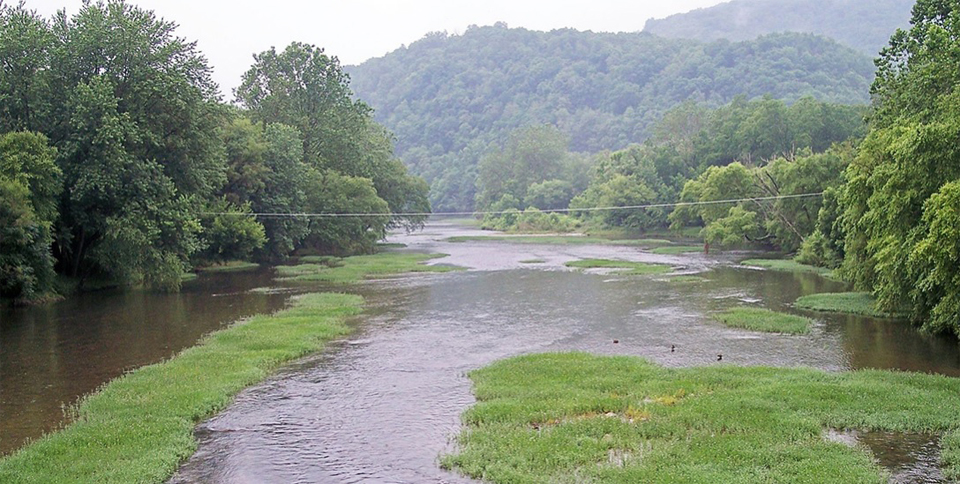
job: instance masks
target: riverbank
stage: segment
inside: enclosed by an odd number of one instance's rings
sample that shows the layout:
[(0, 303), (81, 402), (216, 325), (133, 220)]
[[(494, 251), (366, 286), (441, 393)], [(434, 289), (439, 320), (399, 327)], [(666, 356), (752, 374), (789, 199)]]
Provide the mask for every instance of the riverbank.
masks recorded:
[(0, 482), (11, 483), (60, 482), (101, 483), (164, 482), (197, 447), (191, 432), (197, 423), (223, 409), (241, 389), (262, 380), (282, 364), (319, 350), (329, 341), (348, 332), (345, 319), (360, 312), (363, 302), (360, 297), (340, 294), (309, 294), (295, 297), (290, 308), (270, 316), (260, 316), (207, 336), (200, 345), (185, 351), (166, 362), (141, 368), (111, 382), (99, 392), (83, 399), (74, 411), (75, 421), (63, 430), (50, 435), (0, 461)]
[[(60, 482), (99, 483), (163, 482), (173, 474), (179, 465), (195, 451), (197, 444), (192, 433), (196, 424), (224, 409), (241, 389), (261, 381), (282, 365), (322, 349), (329, 341), (348, 333), (347, 318), (362, 312), (363, 299), (358, 296), (324, 293), (294, 296), (288, 308), (272, 315), (259, 315), (204, 337), (199, 344), (164, 362), (140, 368), (110, 382), (99, 391), (84, 398), (71, 410), (73, 422), (62, 430), (49, 435), (0, 460), (0, 483)], [(381, 255), (338, 260), (339, 268), (356, 276), (425, 270), (421, 258)]]
[(462, 415), (466, 428), (459, 437), (459, 452), (442, 458), (443, 466), (489, 482), (556, 482), (574, 476), (585, 482), (885, 482), (885, 471), (863, 446), (847, 445), (827, 437), (845, 429), (941, 435), (943, 473), (948, 480), (960, 477), (960, 398), (960, 379), (932, 375), (872, 370), (836, 373), (815, 370), (723, 366), (670, 369), (634, 357), (601, 357), (578, 353), (532, 355), (504, 360), (470, 374), (478, 403)]

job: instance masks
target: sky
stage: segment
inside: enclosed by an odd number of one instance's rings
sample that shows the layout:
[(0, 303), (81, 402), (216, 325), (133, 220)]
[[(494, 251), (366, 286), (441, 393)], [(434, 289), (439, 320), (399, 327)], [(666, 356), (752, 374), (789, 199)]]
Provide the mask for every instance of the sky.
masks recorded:
[[(358, 64), (373, 57), (380, 57), (404, 45), (409, 45), (430, 32), (462, 33), (471, 25), (486, 26), (501, 21), (512, 27), (523, 27), (534, 30), (549, 30), (566, 27), (601, 32), (632, 32), (642, 30), (646, 20), (719, 4), (724, 0), (484, 0), (296, 0), (129, 0), (134, 4), (153, 11), (160, 17), (180, 24), (177, 35), (196, 42), (214, 70), (214, 78), (227, 100), (232, 99), (232, 89), (239, 84), (241, 76), (252, 64), (252, 55), (276, 47), (279, 51), (295, 40), (323, 47), (327, 54), (337, 56), (344, 65)], [(61, 8), (74, 15), (82, 5), (82, 0), (26, 0), (26, 6), (47, 18)]]

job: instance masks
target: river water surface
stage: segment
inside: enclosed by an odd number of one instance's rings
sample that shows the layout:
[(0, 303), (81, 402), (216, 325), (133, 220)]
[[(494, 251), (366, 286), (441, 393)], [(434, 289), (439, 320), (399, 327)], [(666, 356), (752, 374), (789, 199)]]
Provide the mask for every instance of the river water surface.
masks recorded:
[[(658, 256), (634, 247), (585, 245), (554, 246), (492, 242), (450, 243), (447, 237), (480, 233), (451, 224), (431, 223), (423, 233), (395, 235), (391, 241), (407, 244), (406, 250), (450, 254), (434, 263), (463, 266), (466, 272), (404, 276), (372, 282), (348, 289), (365, 296), (370, 309), (352, 322), (357, 330), (348, 338), (283, 370), (262, 384), (243, 391), (225, 412), (197, 427), (200, 448), (171, 481), (175, 483), (354, 482), (441, 483), (470, 481), (439, 469), (438, 456), (452, 450), (452, 439), (460, 430), (459, 414), (474, 402), (466, 373), (502, 358), (534, 352), (579, 350), (599, 354), (638, 355), (671, 367), (714, 365), (720, 353), (724, 364), (816, 367), (832, 371), (861, 368), (899, 369), (960, 376), (960, 347), (955, 340), (922, 335), (901, 322), (850, 316), (814, 314), (818, 322), (810, 335), (801, 337), (763, 334), (726, 328), (710, 319), (711, 312), (743, 305), (795, 312), (789, 305), (800, 295), (843, 290), (843, 285), (811, 275), (761, 271), (735, 266), (746, 254)], [(203, 276), (180, 295), (95, 294), (42, 309), (4, 310), (0, 324), (0, 449), (7, 452), (63, 421), (60, 407), (128, 369), (168, 357), (203, 334), (246, 315), (278, 309), (290, 293), (319, 289), (315, 286), (276, 286), (270, 272)], [(901, 482), (941, 482), (936, 466), (937, 443), (921, 436), (843, 435), (875, 450)], [(566, 269), (563, 263), (582, 258), (611, 258), (672, 264), (681, 273), (697, 273), (704, 281), (677, 284), (665, 276), (627, 277)]]
[[(464, 234), (462, 228), (434, 223), (424, 233), (394, 237), (410, 249), (451, 254), (438, 262), (469, 268), (465, 273), (413, 276), (374, 282), (361, 289), (373, 309), (356, 322), (359, 331), (330, 351), (307, 359), (242, 394), (226, 412), (199, 426), (200, 449), (171, 482), (177, 483), (344, 482), (421, 483), (469, 482), (438, 467), (438, 456), (453, 449), (451, 440), (460, 430), (459, 414), (473, 402), (466, 373), (499, 359), (525, 353), (569, 350), (642, 356), (667, 366), (713, 365), (720, 353), (724, 364), (745, 365), (806, 366), (835, 370), (869, 367), (924, 371), (960, 376), (960, 353), (956, 341), (923, 336), (901, 323), (864, 318), (820, 315), (812, 335), (801, 337), (761, 334), (726, 328), (710, 320), (711, 312), (743, 304), (788, 311), (795, 298), (810, 293), (842, 290), (844, 286), (817, 277), (730, 267), (738, 255), (665, 257), (653, 255), (636, 248), (604, 246), (546, 246), (492, 242), (447, 243), (445, 237)], [(563, 263), (581, 258), (611, 258), (670, 263), (685, 272), (700, 272), (706, 282), (676, 283), (663, 276), (629, 277), (566, 270)], [(899, 482), (936, 482), (943, 480), (925, 457), (936, 448), (912, 459), (913, 448), (904, 448), (889, 462)]]

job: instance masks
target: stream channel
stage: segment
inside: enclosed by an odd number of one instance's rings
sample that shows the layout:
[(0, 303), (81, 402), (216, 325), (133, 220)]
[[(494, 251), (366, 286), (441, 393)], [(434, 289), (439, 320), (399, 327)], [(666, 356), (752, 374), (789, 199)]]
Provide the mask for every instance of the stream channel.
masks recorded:
[[(466, 272), (412, 275), (378, 280), (345, 289), (365, 296), (369, 309), (353, 321), (355, 333), (320, 354), (303, 359), (256, 386), (241, 392), (228, 410), (197, 427), (199, 450), (170, 481), (174, 483), (361, 482), (408, 483), (474, 482), (438, 468), (438, 456), (452, 450), (461, 412), (473, 403), (468, 372), (502, 358), (534, 352), (572, 351), (641, 356), (668, 367), (715, 365), (718, 353), (728, 365), (806, 366), (835, 371), (864, 368), (894, 369), (960, 376), (960, 347), (956, 340), (921, 334), (903, 322), (854, 316), (805, 313), (818, 319), (809, 336), (771, 335), (727, 328), (711, 320), (712, 312), (743, 305), (797, 313), (790, 305), (801, 295), (845, 290), (844, 285), (812, 275), (757, 270), (737, 266), (746, 253), (655, 255), (636, 247), (600, 245), (545, 245), (496, 241), (447, 242), (453, 236), (490, 234), (443, 221), (428, 224), (423, 232), (392, 235), (389, 241), (405, 244), (409, 251), (450, 254), (432, 263), (465, 266)], [(275, 311), (294, 293), (326, 289), (321, 286), (276, 285), (269, 270), (248, 273), (203, 275), (175, 296), (144, 293), (94, 293), (43, 308), (5, 309), (0, 314), (0, 454), (10, 452), (28, 440), (63, 424), (63, 407), (124, 371), (165, 358), (194, 343), (199, 336), (252, 313)], [(847, 433), (836, 437), (868, 446), (900, 483), (944, 482), (937, 468), (939, 447), (935, 437)], [(702, 282), (672, 283), (667, 276), (623, 276), (566, 269), (565, 262), (586, 258), (607, 258), (671, 264), (680, 272), (700, 275)]]

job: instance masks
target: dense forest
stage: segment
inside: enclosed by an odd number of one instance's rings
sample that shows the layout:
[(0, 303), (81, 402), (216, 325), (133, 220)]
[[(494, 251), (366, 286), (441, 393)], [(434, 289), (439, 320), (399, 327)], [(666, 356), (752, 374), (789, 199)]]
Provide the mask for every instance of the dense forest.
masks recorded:
[(407, 47), (348, 69), (356, 94), (376, 109), (375, 117), (397, 135), (397, 152), (413, 171), (431, 183), (431, 199), (436, 210), (473, 210), (480, 159), (507, 140), (513, 130), (539, 124), (556, 125), (569, 139), (570, 151), (588, 153), (621, 149), (650, 137), (654, 125), (673, 107), (688, 100), (716, 108), (740, 96), (752, 99), (767, 96), (792, 103), (804, 97), (835, 103), (867, 103), (873, 69), (869, 58), (830, 40), (806, 34), (776, 34), (748, 42), (732, 43), (724, 41), (708, 44), (686, 40), (670, 40), (643, 33), (605, 34), (564, 29), (546, 33), (498, 26), (469, 28), (463, 35), (431, 34)]
[[(236, 93), (238, 108), (222, 102), (206, 61), (194, 44), (176, 36), (176, 24), (157, 19), (153, 13), (117, 0), (86, 3), (75, 16), (62, 12), (47, 20), (22, 5), (0, 8), (0, 296), (29, 301), (49, 297), (56, 289), (57, 273), (80, 283), (95, 279), (175, 290), (188, 267), (232, 259), (279, 260), (300, 249), (318, 252), (367, 252), (393, 226), (417, 227), (424, 218), (382, 215), (389, 213), (429, 211), (424, 180), (408, 175), (403, 164), (393, 156), (392, 134), (373, 121), (368, 105), (355, 100), (337, 60), (316, 47), (296, 43), (279, 52), (274, 49), (258, 54)], [(381, 215), (361, 218), (254, 218), (248, 213), (369, 213)]]
[(913, 0), (735, 0), (718, 5), (660, 19), (649, 19), (643, 31), (667, 38), (692, 39), (708, 42), (723, 39), (734, 41), (751, 40), (763, 35), (779, 32), (800, 32), (817, 34), (834, 39), (873, 58), (886, 45), (891, 33), (897, 29), (908, 27)]

